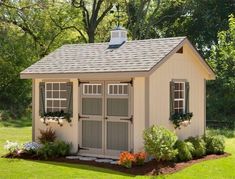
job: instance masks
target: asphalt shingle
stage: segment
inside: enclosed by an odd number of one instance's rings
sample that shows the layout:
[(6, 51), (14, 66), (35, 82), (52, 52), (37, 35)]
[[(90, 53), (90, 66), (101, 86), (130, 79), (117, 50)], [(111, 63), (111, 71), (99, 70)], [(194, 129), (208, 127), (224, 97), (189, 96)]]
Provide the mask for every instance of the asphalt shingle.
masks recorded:
[(152, 67), (158, 63), (180, 43), (187, 37), (175, 37), (173, 38), (165, 38), (142, 40), (138, 40), (125, 42), (122, 46), (118, 48), (110, 49), (108, 43), (80, 44), (74, 44), (64, 45), (40, 60), (23, 71), (22, 74), (42, 74), (65, 73), (81, 73), (104, 72), (136, 72), (149, 71)]

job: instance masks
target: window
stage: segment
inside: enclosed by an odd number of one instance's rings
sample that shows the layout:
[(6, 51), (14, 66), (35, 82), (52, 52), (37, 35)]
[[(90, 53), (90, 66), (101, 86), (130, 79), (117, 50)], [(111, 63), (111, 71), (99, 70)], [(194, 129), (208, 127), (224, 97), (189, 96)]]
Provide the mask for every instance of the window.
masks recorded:
[(108, 95), (128, 95), (128, 84), (108, 84)]
[(54, 112), (61, 111), (61, 110), (65, 111), (67, 107), (67, 87), (65, 82), (49, 82), (45, 84), (45, 106), (46, 112)]
[(184, 113), (185, 111), (185, 82), (174, 82), (174, 113)]
[(102, 85), (100, 84), (84, 84), (83, 87), (83, 94), (86, 95), (101, 95), (102, 93)]

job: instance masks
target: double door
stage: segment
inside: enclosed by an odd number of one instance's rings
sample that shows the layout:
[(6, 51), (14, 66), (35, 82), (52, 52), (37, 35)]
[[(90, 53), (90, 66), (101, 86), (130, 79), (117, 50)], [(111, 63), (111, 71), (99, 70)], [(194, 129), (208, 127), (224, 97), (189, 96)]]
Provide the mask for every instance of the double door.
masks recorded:
[(86, 150), (81, 150), (81, 153), (86, 154), (99, 156), (118, 156), (121, 151), (129, 151), (131, 144), (131, 130), (132, 126), (131, 105), (131, 87), (129, 83), (114, 82), (108, 81), (96, 81), (92, 82), (86, 83), (81, 83), (81, 88), (80, 95), (81, 93), (80, 112), (80, 135), (81, 147)]

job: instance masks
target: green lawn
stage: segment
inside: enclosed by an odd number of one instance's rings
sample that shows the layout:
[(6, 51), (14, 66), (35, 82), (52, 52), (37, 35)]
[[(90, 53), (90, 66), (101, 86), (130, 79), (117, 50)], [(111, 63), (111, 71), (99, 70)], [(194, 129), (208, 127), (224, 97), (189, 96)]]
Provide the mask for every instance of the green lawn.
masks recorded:
[[(130, 178), (134, 176), (128, 176), (128, 175), (105, 169), (92, 167), (84, 165), (80, 165), (60, 163), (50, 162), (32, 161), (13, 159), (8, 159), (0, 158), (0, 178), (59, 178), (124, 178)], [(203, 178), (235, 178), (235, 140), (234, 135), (229, 135), (230, 138), (226, 138), (226, 151), (233, 154), (232, 156), (226, 158), (202, 162), (194, 165), (174, 174), (163, 176), (155, 177), (158, 178)], [(30, 122), (24, 119), (21, 123), (13, 121), (4, 122), (0, 122), (0, 155), (7, 153), (3, 148), (5, 141), (8, 140), (22, 142), (30, 141), (31, 137), (31, 131)], [(150, 178), (148, 177), (144, 177), (138, 176), (135, 178)], [(215, 134), (221, 131), (213, 131)]]

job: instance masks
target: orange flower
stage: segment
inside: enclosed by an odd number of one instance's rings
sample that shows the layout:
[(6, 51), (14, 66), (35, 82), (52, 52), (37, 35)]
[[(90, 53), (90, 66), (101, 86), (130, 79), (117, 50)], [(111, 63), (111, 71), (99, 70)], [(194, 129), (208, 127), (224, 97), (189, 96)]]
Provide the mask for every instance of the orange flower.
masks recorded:
[(146, 158), (146, 153), (144, 152), (141, 152), (137, 153), (134, 155), (135, 161), (136, 164), (139, 165), (143, 165)]
[(132, 164), (132, 162), (133, 162), (135, 158), (134, 155), (129, 152), (125, 151), (121, 153), (119, 159), (118, 164), (128, 168), (131, 168)]

